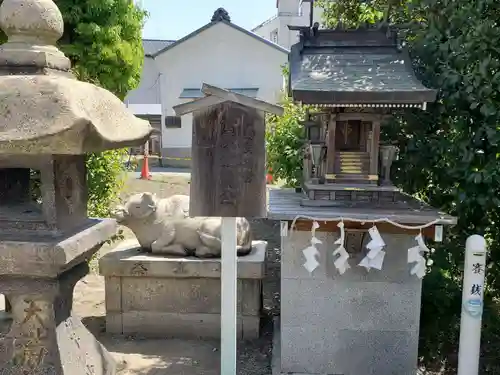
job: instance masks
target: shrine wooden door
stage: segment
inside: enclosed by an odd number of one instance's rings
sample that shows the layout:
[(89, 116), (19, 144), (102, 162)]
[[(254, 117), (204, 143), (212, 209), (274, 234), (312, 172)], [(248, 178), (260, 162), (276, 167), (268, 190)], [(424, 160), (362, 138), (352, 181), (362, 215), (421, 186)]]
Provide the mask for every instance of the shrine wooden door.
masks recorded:
[(361, 147), (361, 121), (355, 120), (348, 121), (338, 121), (336, 126), (335, 143), (335, 151), (349, 151), (353, 152), (356, 151), (360, 151)]

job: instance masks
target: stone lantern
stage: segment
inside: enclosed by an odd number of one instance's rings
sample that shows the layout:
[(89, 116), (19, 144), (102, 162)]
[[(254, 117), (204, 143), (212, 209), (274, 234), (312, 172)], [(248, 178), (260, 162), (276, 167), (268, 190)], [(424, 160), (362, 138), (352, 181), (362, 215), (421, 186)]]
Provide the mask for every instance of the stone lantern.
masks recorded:
[(0, 288), (12, 305), (12, 324), (8, 333), (0, 339), (0, 366), (3, 374), (50, 374), (93, 375), (114, 374), (115, 366), (109, 354), (76, 317), (71, 315), (73, 287), (88, 271), (87, 261), (116, 231), (116, 222), (110, 219), (92, 219), (87, 217), (87, 194), (85, 154), (110, 149), (143, 145), (153, 131), (147, 122), (133, 116), (118, 98), (108, 91), (93, 85), (76, 80), (71, 73), (70, 60), (54, 45), (63, 33), (63, 20), (59, 10), (52, 0), (4, 0), (0, 8), (0, 26), (9, 38), (0, 48)]
[(313, 171), (311, 181), (312, 184), (324, 183), (323, 167), (326, 150), (325, 131), (321, 121), (311, 119), (310, 114), (308, 119), (302, 123), (305, 127), (307, 140), (306, 143), (307, 151), (311, 158), (312, 163), (311, 168)]

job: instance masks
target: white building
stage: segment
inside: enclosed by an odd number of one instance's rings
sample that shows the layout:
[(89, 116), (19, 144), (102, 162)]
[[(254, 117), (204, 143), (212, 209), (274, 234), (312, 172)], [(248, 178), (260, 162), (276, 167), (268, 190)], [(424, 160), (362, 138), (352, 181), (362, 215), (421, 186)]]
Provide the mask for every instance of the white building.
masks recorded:
[[(298, 32), (289, 30), (288, 26), (310, 26), (310, 2), (299, 0), (276, 0), (277, 11), (276, 15), (254, 28), (252, 32), (283, 47), (288, 49), (298, 41)], [(313, 22), (321, 22), (323, 12), (321, 8), (315, 7), (313, 11)]]
[[(153, 57), (155, 53), (174, 43), (176, 41), (164, 40), (143, 39), (144, 57), (144, 63), (139, 86), (136, 89), (129, 92), (124, 101), (127, 107), (137, 116), (148, 120), (156, 131), (151, 138), (149, 146), (150, 153), (159, 154), (161, 147), (161, 113), (162, 115), (161, 104), (160, 73)], [(141, 150), (135, 150), (137, 153)]]
[[(206, 83), (249, 95), (273, 103), (278, 103), (283, 87), (282, 67), (288, 60), (288, 50), (232, 23), (222, 20), (209, 23), (194, 32), (154, 53), (153, 56), (159, 75), (161, 105), (162, 109), (162, 157), (164, 165), (186, 166), (190, 164), (192, 128), (192, 114), (178, 118), (171, 107), (203, 96), (201, 86)], [(146, 73), (150, 82), (154, 82), (154, 73)]]
[[(125, 102), (132, 112), (138, 116), (149, 120), (157, 131), (150, 143), (150, 152), (162, 154), (164, 165), (189, 165), (191, 144), (192, 114), (177, 119), (171, 107), (201, 96), (201, 86), (203, 82), (230, 89), (274, 103), (278, 102), (283, 86), (282, 67), (287, 61), (289, 48), (298, 41), (298, 32), (289, 30), (287, 26), (308, 26), (310, 21), (310, 3), (302, 0), (277, 0), (277, 11), (276, 15), (255, 28), (250, 32), (232, 23), (224, 21), (211, 22), (181, 39), (177, 41), (143, 39), (145, 58), (140, 85), (126, 96)], [(314, 21), (320, 22), (322, 14), (321, 9), (314, 8)]]

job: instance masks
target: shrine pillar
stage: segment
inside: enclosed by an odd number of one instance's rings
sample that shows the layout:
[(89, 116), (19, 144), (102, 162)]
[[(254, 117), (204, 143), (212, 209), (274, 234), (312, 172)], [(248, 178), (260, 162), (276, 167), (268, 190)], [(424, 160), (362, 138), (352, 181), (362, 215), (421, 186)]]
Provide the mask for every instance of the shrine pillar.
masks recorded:
[(336, 150), (335, 145), (336, 139), (335, 134), (336, 136), (336, 130), (337, 118), (336, 114), (332, 114), (329, 116), (328, 127), (328, 131), (327, 154), (327, 161), (326, 180), (331, 179), (335, 174), (335, 154)]

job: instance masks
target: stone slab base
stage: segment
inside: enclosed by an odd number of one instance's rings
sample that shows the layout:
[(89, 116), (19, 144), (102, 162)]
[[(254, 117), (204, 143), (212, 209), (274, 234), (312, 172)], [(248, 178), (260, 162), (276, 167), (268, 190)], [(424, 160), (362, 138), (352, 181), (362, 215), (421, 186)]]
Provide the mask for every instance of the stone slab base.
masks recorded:
[(414, 235), (380, 233), (386, 244), (384, 249), (386, 253), (382, 270), (372, 270), (368, 272), (358, 264), (366, 254), (365, 246), (369, 240), (368, 235), (360, 245), (350, 249), (350, 269), (342, 276), (335, 267), (332, 247), (338, 237), (338, 232), (315, 232), (321, 243), (317, 245), (319, 265), (311, 274), (303, 266), (305, 260), (301, 250), (310, 245), (311, 235), (309, 231), (295, 231), (282, 239), (281, 275), (280, 358), (282, 371), (286, 373), (369, 375), (414, 375), (417, 369), (420, 308), (421, 302), (421, 280), (410, 274), (411, 265), (407, 264), (407, 250), (416, 244)]
[[(171, 257), (141, 253), (136, 240), (123, 243), (100, 259), (100, 273), (105, 276), (106, 310), (106, 327), (108, 332), (122, 334), (136, 334), (153, 338), (220, 338), (220, 283), (221, 265), (220, 259), (207, 259)], [(262, 285), (266, 247), (266, 241), (254, 241), (252, 253), (247, 256), (238, 258), (238, 334), (240, 338), (249, 339), (259, 337), (262, 306)]]
[[(274, 318), (273, 335), (273, 342), (271, 363), (272, 369), (272, 375), (348, 375), (346, 374), (341, 374), (319, 373), (290, 372), (281, 372), (281, 343), (280, 320), (279, 316)], [(424, 373), (417, 369), (414, 375), (423, 375)], [(379, 374), (382, 375), (388, 375), (386, 374)]]
[[(111, 333), (128, 334), (138, 334), (151, 338), (183, 338), (187, 339), (214, 338), (220, 338), (221, 327), (220, 322), (220, 314), (186, 314), (159, 312), (135, 311), (131, 311), (123, 313), (109, 312), (106, 316), (106, 330)], [(239, 316), (238, 321), (237, 334), (239, 339), (250, 339), (259, 337), (260, 327), (260, 317), (256, 316)]]
[[(324, 373), (320, 374), (301, 373), (295, 372), (291, 373), (290, 371), (285, 373), (281, 371), (281, 340), (280, 325), (280, 321), (279, 317), (275, 317), (273, 324), (273, 342), (271, 363), (272, 371), (272, 375), (337, 375), (337, 374), (329, 374)], [(339, 375), (344, 375), (342, 374), (338, 374)]]

